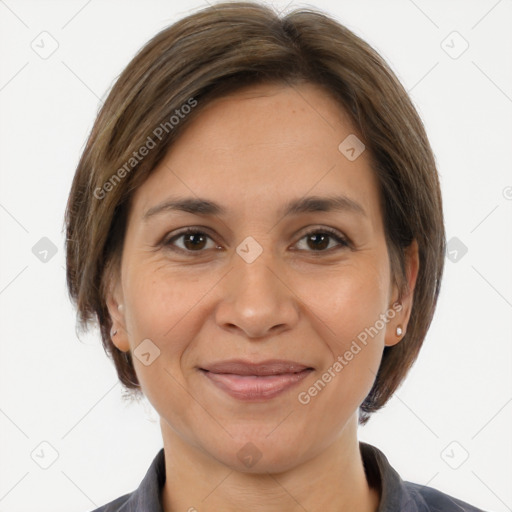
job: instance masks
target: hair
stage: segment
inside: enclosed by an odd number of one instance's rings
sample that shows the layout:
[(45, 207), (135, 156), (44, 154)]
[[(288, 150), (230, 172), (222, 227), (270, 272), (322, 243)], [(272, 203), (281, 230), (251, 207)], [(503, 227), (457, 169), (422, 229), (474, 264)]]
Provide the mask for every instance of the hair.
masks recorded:
[(127, 217), (134, 191), (145, 181), (189, 123), (208, 102), (250, 85), (272, 83), (293, 86), (305, 82), (321, 86), (348, 114), (371, 157), (373, 170), (377, 175), (392, 281), (399, 289), (399, 299), (408, 293), (405, 258), (413, 239), (417, 242), (420, 261), (407, 332), (398, 344), (384, 348), (382, 360), (372, 388), (359, 409), (359, 423), (364, 424), (373, 412), (384, 406), (403, 380), (416, 359), (434, 314), (444, 267), (445, 239), (441, 191), (434, 157), (422, 122), (407, 93), (389, 66), (371, 46), (330, 16), (314, 9), (300, 8), (281, 16), (269, 7), (254, 2), (222, 2), (191, 14), (158, 33), (141, 49), (119, 76), (99, 112), (76, 169), (65, 213), (66, 235), (66, 273), (69, 296), (77, 310), (77, 322), (84, 331), (94, 319), (98, 322), (105, 352), (113, 359), (119, 380), (132, 395), (142, 395), (130, 354), (115, 348), (110, 336), (112, 321), (106, 305), (106, 297), (113, 275), (119, 275)]

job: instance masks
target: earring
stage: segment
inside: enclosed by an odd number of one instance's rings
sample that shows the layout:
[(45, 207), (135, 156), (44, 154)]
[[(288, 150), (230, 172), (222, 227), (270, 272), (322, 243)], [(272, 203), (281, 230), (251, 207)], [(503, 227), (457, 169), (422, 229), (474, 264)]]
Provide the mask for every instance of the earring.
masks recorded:
[(117, 333), (118, 332), (116, 328), (116, 330), (112, 329), (110, 334), (111, 338), (115, 336)]
[(398, 337), (402, 336), (403, 332), (402, 326), (398, 325), (396, 328), (396, 334)]

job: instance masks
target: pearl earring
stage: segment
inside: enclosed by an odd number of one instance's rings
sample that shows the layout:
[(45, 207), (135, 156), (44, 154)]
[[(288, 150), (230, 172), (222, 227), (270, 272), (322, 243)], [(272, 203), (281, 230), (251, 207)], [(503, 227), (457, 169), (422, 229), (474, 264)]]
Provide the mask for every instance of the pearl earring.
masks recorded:
[(113, 337), (118, 333), (116, 332), (118, 332), (116, 328), (116, 330), (112, 329), (110, 334), (112, 338)]
[(399, 326), (401, 325), (397, 326), (396, 330), (396, 334), (398, 337), (402, 336), (403, 332), (403, 330), (401, 326)]

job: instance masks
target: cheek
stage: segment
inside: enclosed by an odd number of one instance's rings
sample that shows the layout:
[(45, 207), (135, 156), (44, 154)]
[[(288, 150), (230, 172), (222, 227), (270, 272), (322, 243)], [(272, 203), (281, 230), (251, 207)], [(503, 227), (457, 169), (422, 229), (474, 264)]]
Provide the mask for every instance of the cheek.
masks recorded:
[[(193, 298), (186, 295), (179, 281), (172, 282), (158, 270), (145, 271), (141, 264), (138, 271), (133, 273), (127, 278), (125, 286), (125, 297), (126, 323), (131, 349), (135, 356), (142, 350), (142, 342), (149, 339), (158, 349), (153, 348), (156, 354), (160, 351), (159, 357), (171, 353), (172, 358), (182, 350), (180, 343), (180, 337), (174, 335), (187, 315), (187, 311), (193, 307)], [(143, 377), (148, 367), (138, 361), (136, 356), (134, 362), (138, 376)], [(174, 343), (167, 343), (167, 340), (174, 337)]]
[(127, 322), (134, 326), (134, 332), (145, 335), (144, 331), (153, 335), (161, 342), (173, 333), (182, 321), (187, 321), (187, 316), (201, 300), (211, 286), (212, 278), (205, 274), (200, 278), (178, 270), (170, 268), (169, 264), (141, 263), (127, 278), (123, 286), (125, 290), (125, 299), (130, 313), (127, 317)]
[[(364, 340), (364, 333), (371, 329), (374, 337), (380, 340), (384, 338), (385, 327), (379, 320), (386, 312), (389, 305), (387, 301), (389, 292), (388, 286), (389, 276), (386, 265), (373, 261), (362, 261), (333, 268), (331, 272), (323, 274), (320, 279), (314, 277), (299, 277), (296, 284), (300, 298), (304, 297), (304, 303), (307, 309), (313, 312), (324, 335), (323, 338), (336, 356), (348, 349), (352, 341), (359, 336)], [(377, 335), (372, 328), (377, 323)]]
[(386, 312), (385, 302), (375, 295), (375, 289), (358, 287), (355, 294), (350, 293), (354, 289), (346, 282), (334, 300), (325, 298), (323, 311), (329, 312), (322, 315), (322, 322), (318, 322), (318, 334), (322, 338), (323, 346), (318, 348), (326, 350), (322, 367), (318, 369), (316, 378), (309, 386), (298, 389), (297, 402), (306, 409), (304, 413), (311, 417), (321, 417), (326, 420), (317, 426), (319, 437), (327, 439), (332, 435), (333, 425), (343, 425), (362, 403), (372, 388), (381, 360), (384, 346), (386, 323), (379, 318)]
[[(386, 327), (389, 321), (385, 316), (388, 308), (387, 266), (366, 262), (359, 265), (352, 265), (332, 273), (328, 279), (307, 283), (303, 281), (302, 296), (309, 297), (305, 302), (306, 307), (315, 313), (317, 333), (329, 353), (328, 357), (323, 358), (323, 366), (320, 371), (314, 388), (304, 390), (308, 396), (304, 396), (304, 401), (316, 401), (319, 407), (330, 402), (339, 412), (357, 407), (367, 395), (374, 381), (381, 359), (384, 347)], [(322, 395), (320, 401), (314, 397)]]
[[(193, 342), (197, 337), (205, 321), (207, 298), (208, 294), (218, 281), (218, 277), (210, 273), (184, 273), (171, 268), (166, 264), (142, 264), (133, 268), (138, 269), (128, 275), (124, 283), (126, 311), (126, 322), (131, 348), (137, 354), (137, 348), (142, 341), (149, 339), (156, 345), (167, 367), (178, 367), (184, 353), (193, 348)], [(149, 372), (146, 367), (134, 358), (137, 374), (144, 378), (144, 374), (154, 375), (155, 371)]]
[(141, 265), (136, 271), (126, 276), (124, 297), (125, 303), (127, 329), (134, 367), (143, 393), (157, 411), (167, 410), (166, 415), (173, 417), (173, 424), (180, 425), (189, 398), (183, 391), (185, 384), (180, 366), (184, 355), (191, 346), (191, 340), (195, 339), (200, 326), (197, 316), (197, 304), (207, 291), (208, 282), (203, 285), (170, 274), (163, 265)]

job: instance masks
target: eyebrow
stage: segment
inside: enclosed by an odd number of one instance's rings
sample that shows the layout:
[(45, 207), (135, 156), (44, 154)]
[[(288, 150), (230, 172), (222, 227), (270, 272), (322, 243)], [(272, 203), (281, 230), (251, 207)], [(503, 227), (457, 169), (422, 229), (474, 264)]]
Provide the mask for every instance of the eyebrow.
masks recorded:
[[(322, 197), (318, 196), (310, 196), (290, 201), (278, 212), (278, 216), (286, 217), (303, 213), (338, 211), (344, 211), (362, 216), (367, 216), (366, 212), (360, 203), (344, 195)], [(144, 213), (142, 218), (145, 222), (151, 218), (159, 214), (175, 211), (180, 211), (198, 215), (211, 216), (221, 216), (226, 214), (227, 210), (216, 202), (201, 198), (169, 198), (164, 201), (152, 207)]]

